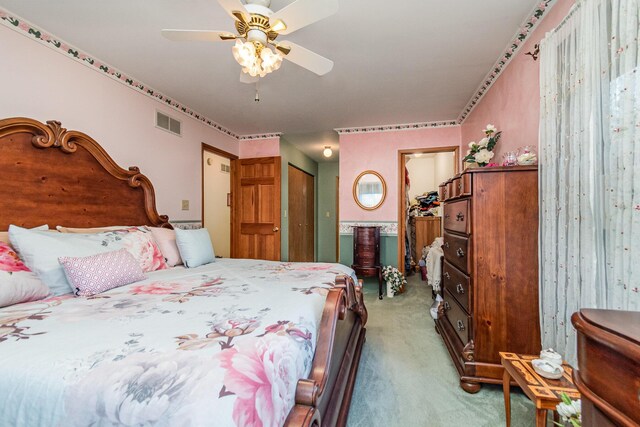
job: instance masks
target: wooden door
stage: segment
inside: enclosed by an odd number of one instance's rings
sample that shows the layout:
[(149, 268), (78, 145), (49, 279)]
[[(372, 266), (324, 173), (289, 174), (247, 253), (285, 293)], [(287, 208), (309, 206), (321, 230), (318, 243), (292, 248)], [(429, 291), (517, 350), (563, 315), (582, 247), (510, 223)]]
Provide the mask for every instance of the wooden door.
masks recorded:
[(289, 211), (289, 261), (298, 262), (313, 262), (315, 259), (315, 229), (314, 225), (315, 217), (315, 202), (314, 177), (293, 166), (289, 165), (288, 170), (288, 189)]
[(274, 260), (280, 260), (281, 254), (280, 234), (281, 174), (281, 161), (280, 157), (245, 159), (236, 160), (233, 168), (235, 176), (234, 183), (233, 220), (234, 246), (232, 252), (233, 258), (240, 258)]

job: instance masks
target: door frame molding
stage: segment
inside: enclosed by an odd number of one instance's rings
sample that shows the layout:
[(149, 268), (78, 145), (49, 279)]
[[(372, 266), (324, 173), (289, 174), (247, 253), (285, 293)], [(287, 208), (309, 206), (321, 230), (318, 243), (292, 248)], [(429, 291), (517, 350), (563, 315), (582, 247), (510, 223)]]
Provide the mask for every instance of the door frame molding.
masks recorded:
[(233, 220), (233, 199), (234, 201), (233, 193), (235, 176), (234, 173), (234, 160), (238, 160), (239, 156), (233, 154), (203, 142), (201, 144), (201, 217), (202, 227), (205, 228), (205, 203), (204, 196), (205, 198), (204, 157), (206, 152), (220, 156), (231, 160), (230, 165), (230, 187), (229, 191), (231, 195), (231, 203), (230, 210), (231, 208), (230, 223), (230, 244), (231, 252), (233, 255), (234, 245)]
[(398, 150), (398, 240), (398, 269), (405, 274), (404, 257), (404, 238), (406, 234), (406, 228), (405, 224), (406, 220), (405, 209), (406, 200), (405, 185), (405, 168), (407, 155), (420, 153), (425, 154), (431, 153), (450, 152), (454, 152), (454, 174), (458, 174), (460, 170), (460, 146), (443, 146), (439, 147), (430, 147)]

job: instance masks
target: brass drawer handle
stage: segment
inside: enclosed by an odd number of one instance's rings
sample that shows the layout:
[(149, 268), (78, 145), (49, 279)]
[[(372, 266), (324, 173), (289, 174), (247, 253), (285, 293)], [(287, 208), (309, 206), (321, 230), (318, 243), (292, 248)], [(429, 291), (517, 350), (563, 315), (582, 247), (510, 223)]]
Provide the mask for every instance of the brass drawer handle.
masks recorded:
[(450, 310), (450, 308), (451, 308), (449, 303), (446, 300), (444, 303), (444, 307), (445, 311)]
[(456, 252), (457, 256), (461, 258), (465, 256), (465, 252), (461, 249), (463, 248), (458, 248)]
[(446, 279), (450, 279), (451, 278), (449, 273), (448, 272), (444, 272), (444, 274), (443, 274)]
[(445, 214), (444, 217), (445, 219), (449, 219), (450, 217), (450, 215), (449, 214)]
[(450, 247), (449, 242), (445, 242), (444, 244), (444, 248), (445, 247), (448, 249)]
[(456, 288), (457, 293), (459, 294), (463, 294), (465, 293), (464, 288), (462, 284), (458, 284)]
[(465, 330), (465, 328), (464, 323), (460, 320), (458, 320), (457, 323), (457, 330), (461, 332)]
[(458, 188), (461, 189), (462, 189), (462, 184), (460, 181), (458, 184)]
[(459, 212), (456, 216), (456, 221), (464, 221), (464, 214), (461, 212)]

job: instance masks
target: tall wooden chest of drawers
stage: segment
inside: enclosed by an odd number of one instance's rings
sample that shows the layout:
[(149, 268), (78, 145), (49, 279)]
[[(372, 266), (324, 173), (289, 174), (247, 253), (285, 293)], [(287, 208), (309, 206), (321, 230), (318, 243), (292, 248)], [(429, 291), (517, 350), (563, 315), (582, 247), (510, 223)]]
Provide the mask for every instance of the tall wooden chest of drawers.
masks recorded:
[(380, 260), (380, 226), (357, 226), (353, 228), (353, 263), (351, 267), (355, 272), (358, 277), (377, 277), (379, 285), (379, 299), (382, 299), (383, 290), (382, 285), (382, 266)]
[(500, 362), (499, 351), (527, 354), (538, 354), (541, 346), (539, 318), (538, 266), (538, 190), (536, 166), (517, 166), (513, 167), (472, 168), (454, 177), (440, 186), (440, 196), (444, 203), (444, 232), (443, 303), (440, 307), (436, 328), (442, 337), (460, 377), (460, 385), (466, 391), (472, 393), (479, 391), (482, 383), (501, 383), (503, 372)]

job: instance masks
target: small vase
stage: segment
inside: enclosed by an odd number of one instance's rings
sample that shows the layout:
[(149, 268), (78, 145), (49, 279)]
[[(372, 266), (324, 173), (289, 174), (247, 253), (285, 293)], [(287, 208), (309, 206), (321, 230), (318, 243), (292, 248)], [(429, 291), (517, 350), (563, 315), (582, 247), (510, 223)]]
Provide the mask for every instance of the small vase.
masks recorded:
[(387, 296), (389, 298), (393, 298), (394, 296), (394, 292), (392, 288), (392, 284), (390, 282), (386, 282)]

